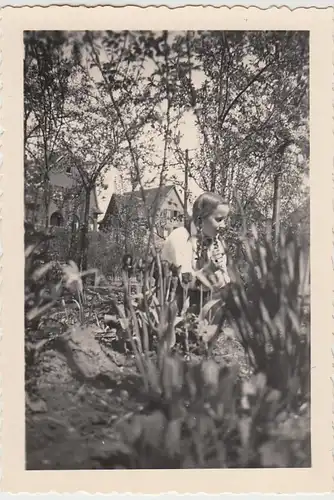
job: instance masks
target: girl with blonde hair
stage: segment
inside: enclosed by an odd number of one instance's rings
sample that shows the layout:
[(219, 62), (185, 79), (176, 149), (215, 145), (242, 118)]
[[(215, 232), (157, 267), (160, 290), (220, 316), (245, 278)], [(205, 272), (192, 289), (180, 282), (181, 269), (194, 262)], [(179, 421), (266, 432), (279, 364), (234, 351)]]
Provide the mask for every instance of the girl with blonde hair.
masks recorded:
[(166, 261), (178, 269), (180, 285), (189, 289), (191, 302), (199, 302), (198, 296), (201, 288), (201, 277), (210, 282), (211, 290), (218, 291), (227, 285), (230, 281), (227, 269), (227, 257), (225, 245), (222, 237), (229, 212), (228, 202), (218, 194), (204, 191), (194, 202), (191, 219), (186, 226), (175, 229), (168, 237), (162, 249), (161, 256), (162, 261)]

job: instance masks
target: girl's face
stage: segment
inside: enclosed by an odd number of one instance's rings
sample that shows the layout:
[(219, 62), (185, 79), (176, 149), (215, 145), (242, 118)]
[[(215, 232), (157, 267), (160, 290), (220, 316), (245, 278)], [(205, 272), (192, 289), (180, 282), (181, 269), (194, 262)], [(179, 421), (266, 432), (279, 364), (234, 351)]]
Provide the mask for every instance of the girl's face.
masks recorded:
[(229, 209), (227, 205), (220, 204), (216, 208), (209, 216), (202, 220), (202, 230), (204, 235), (210, 238), (213, 238), (217, 235), (219, 231), (225, 227), (226, 219), (229, 212)]

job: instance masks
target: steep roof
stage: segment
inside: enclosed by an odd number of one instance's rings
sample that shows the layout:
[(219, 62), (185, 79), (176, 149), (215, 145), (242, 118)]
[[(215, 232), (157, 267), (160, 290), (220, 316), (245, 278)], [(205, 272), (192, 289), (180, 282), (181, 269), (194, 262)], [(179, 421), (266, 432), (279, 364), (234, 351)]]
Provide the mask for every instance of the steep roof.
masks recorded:
[[(55, 156), (54, 160), (58, 162), (54, 168), (50, 170), (49, 174), (50, 182), (51, 186), (65, 188), (71, 188), (77, 184), (82, 187), (81, 177), (76, 167), (72, 165), (70, 173), (67, 169), (69, 165), (67, 165), (66, 160), (62, 160), (62, 156), (59, 156), (59, 160), (57, 160), (57, 155), (53, 155)], [(90, 211), (98, 215), (104, 213), (100, 210), (96, 189), (96, 187), (94, 187), (91, 193), (91, 204)], [(25, 157), (25, 168), (33, 168), (37, 163)], [(26, 203), (32, 202), (35, 198), (29, 191), (26, 195)]]
[(144, 211), (145, 206), (152, 210), (156, 210), (162, 203), (164, 201), (171, 190), (175, 190), (183, 206), (183, 203), (179, 195), (176, 190), (174, 185), (167, 185), (154, 188), (144, 189), (144, 194), (145, 202), (144, 204), (142, 192), (141, 190), (132, 191), (121, 194), (114, 193), (111, 198), (103, 219), (100, 223), (102, 225), (108, 222), (109, 215), (113, 214), (124, 207), (129, 208), (133, 207), (137, 211)]

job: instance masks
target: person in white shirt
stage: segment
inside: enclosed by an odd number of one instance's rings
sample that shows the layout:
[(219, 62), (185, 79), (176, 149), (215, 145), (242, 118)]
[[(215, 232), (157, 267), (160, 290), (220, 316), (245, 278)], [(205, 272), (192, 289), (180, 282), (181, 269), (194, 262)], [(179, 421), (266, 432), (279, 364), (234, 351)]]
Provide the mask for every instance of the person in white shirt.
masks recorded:
[(187, 287), (190, 292), (190, 296), (197, 301), (201, 286), (199, 283), (201, 275), (211, 283), (211, 290), (218, 291), (229, 283), (230, 279), (227, 270), (227, 257), (222, 235), (229, 212), (229, 206), (225, 199), (215, 193), (203, 192), (196, 200), (193, 206), (192, 218), (185, 227), (179, 227), (172, 232), (166, 240), (161, 252), (161, 260), (173, 265), (178, 269), (180, 284), (183, 288)]

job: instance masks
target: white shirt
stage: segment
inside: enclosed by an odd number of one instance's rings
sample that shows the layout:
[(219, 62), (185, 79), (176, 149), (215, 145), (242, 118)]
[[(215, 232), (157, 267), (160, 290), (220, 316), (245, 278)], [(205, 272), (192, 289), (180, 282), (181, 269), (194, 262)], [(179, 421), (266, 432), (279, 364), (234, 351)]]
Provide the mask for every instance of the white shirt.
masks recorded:
[[(175, 265), (178, 268), (180, 268), (180, 276), (184, 273), (194, 273), (197, 269), (196, 253), (197, 251), (197, 230), (194, 224), (191, 222), (190, 235), (185, 227), (180, 227), (174, 230), (166, 240), (161, 253), (161, 259)], [(227, 258), (224, 246), (218, 238), (216, 244), (220, 253), (221, 261), (219, 265), (219, 270), (215, 272), (216, 276), (226, 284), (230, 282), (230, 279), (227, 272)], [(214, 252), (214, 244), (211, 244), (208, 248), (207, 252), (209, 261), (215, 263)]]

